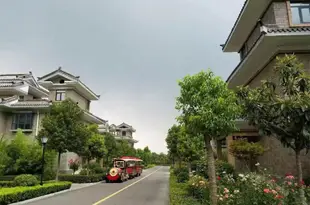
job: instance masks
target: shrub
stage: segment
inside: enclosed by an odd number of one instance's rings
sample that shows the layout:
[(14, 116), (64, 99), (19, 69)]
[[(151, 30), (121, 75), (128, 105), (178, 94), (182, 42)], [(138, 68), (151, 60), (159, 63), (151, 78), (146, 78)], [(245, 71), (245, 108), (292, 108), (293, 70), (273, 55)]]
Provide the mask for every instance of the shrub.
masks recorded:
[(229, 148), (229, 151), (233, 156), (242, 161), (250, 168), (250, 171), (254, 171), (255, 167), (254, 164), (256, 163), (257, 157), (262, 155), (264, 152), (265, 151), (263, 146), (261, 144), (257, 143), (248, 142), (246, 139), (243, 139), (239, 140), (234, 140), (231, 144)]
[(86, 183), (99, 182), (105, 180), (105, 178), (106, 174), (97, 174), (95, 175), (88, 175), (90, 176), (82, 175), (59, 175), (59, 181), (68, 181), (74, 183)]
[(174, 171), (173, 171), (176, 176), (180, 173), (183, 172), (188, 172), (188, 168), (186, 167), (178, 167), (180, 168), (175, 168)]
[(170, 205), (201, 205), (201, 203), (196, 200), (192, 197), (188, 195), (188, 191), (187, 189), (188, 185), (185, 183), (179, 183), (178, 184), (177, 179), (172, 169), (170, 172), (169, 188), (170, 187), (169, 195)]
[(234, 167), (229, 163), (224, 161), (216, 160), (215, 165), (216, 167), (216, 171), (219, 177), (220, 175), (221, 177), (226, 174), (234, 174)]
[(29, 174), (22, 174), (24, 175), (20, 175), (14, 178), (14, 184), (17, 186), (34, 186), (38, 184), (39, 184), (39, 183), (38, 179), (34, 176)]
[(189, 179), (189, 175), (188, 171), (186, 172), (182, 172), (178, 173), (177, 177), (177, 181), (180, 183), (183, 183), (188, 181)]
[(74, 173), (79, 169), (80, 165), (79, 159), (73, 159), (75, 160), (71, 159), (70, 159), (68, 163), (69, 163), (69, 168), (74, 171), (72, 172)]
[(0, 203), (1, 205), (5, 205), (25, 200), (45, 195), (64, 190), (68, 189), (72, 186), (70, 182), (59, 182), (57, 183), (52, 183), (44, 184), (43, 186), (37, 185), (39, 186), (25, 187), (4, 188), (1, 189), (0, 196)]
[(91, 163), (87, 166), (88, 165), (83, 166), (85, 167), (83, 168), (87, 170), (87, 168), (89, 169), (89, 173), (90, 175), (99, 174), (105, 173), (105, 169), (101, 167), (102, 166), (98, 163)]
[(14, 185), (15, 185), (13, 181), (0, 181), (0, 188), (3, 187), (14, 187)]
[(208, 187), (208, 183), (206, 179), (205, 178), (201, 176), (195, 175), (190, 178), (188, 182), (188, 190), (189, 194), (193, 196), (195, 198), (203, 202), (204, 201), (209, 197)]

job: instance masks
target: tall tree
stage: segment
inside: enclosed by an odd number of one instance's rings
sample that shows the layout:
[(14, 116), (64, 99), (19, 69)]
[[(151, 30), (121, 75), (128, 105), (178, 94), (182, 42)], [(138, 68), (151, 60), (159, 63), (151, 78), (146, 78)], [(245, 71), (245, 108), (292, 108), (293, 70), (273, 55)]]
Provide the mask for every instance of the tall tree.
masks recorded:
[(211, 205), (217, 205), (217, 190), (215, 170), (215, 161), (213, 151), (211, 144), (212, 139), (216, 140), (223, 136), (226, 136), (235, 130), (236, 131), (235, 120), (238, 116), (240, 110), (236, 99), (235, 93), (228, 89), (227, 84), (219, 77), (215, 77), (212, 71), (209, 70), (203, 73), (203, 71), (191, 76), (186, 76), (179, 83), (181, 90), (180, 96), (177, 99), (177, 103), (176, 107), (181, 113), (177, 120), (194, 136), (203, 136), (208, 160), (208, 170), (210, 190)]
[(116, 157), (117, 153), (117, 146), (115, 138), (111, 133), (105, 133), (104, 135), (104, 139), (106, 150), (106, 164), (107, 168), (109, 166), (111, 161), (112, 161), (112, 157)]
[(185, 126), (181, 126), (178, 142), (177, 146), (179, 154), (180, 154), (185, 162), (187, 162), (189, 172), (191, 172), (192, 162), (196, 160), (199, 160), (203, 154), (203, 148), (204, 146), (203, 139), (202, 135), (196, 137), (187, 132)]
[[(261, 135), (274, 136), (286, 147), (293, 149), (295, 152), (298, 177), (299, 184), (303, 180), (302, 167), (300, 156), (303, 149), (309, 151), (310, 145), (310, 75), (305, 73), (304, 65), (293, 55), (284, 55), (286, 56), (281, 58), (277, 57), (274, 70), (275, 77), (262, 83), (261, 87), (255, 89), (251, 89), (247, 87), (241, 89), (237, 92), (240, 98), (240, 102), (244, 107), (243, 117), (248, 120), (250, 124), (255, 126), (258, 128)], [(306, 204), (305, 196), (303, 188), (300, 188), (300, 204)]]
[(82, 114), (83, 112), (75, 102), (68, 98), (62, 102), (54, 103), (51, 108), (50, 113), (45, 116), (42, 121), (42, 128), (39, 133), (38, 137), (39, 142), (42, 136), (48, 137), (47, 148), (57, 151), (58, 155), (58, 159), (56, 176), (56, 180), (58, 180), (59, 169), (60, 165), (60, 160), (61, 154), (68, 151), (72, 152), (79, 153), (83, 152), (84, 145), (85, 145), (89, 137), (89, 133), (86, 127), (82, 121)]
[(169, 151), (169, 156), (172, 160), (173, 167), (175, 165), (175, 161), (178, 160), (181, 164), (181, 160), (182, 160), (178, 149), (179, 139), (180, 130), (180, 126), (176, 125), (173, 125), (168, 131), (168, 133), (166, 139), (167, 147)]
[(82, 153), (81, 153), (87, 160), (87, 176), (89, 173), (89, 168), (90, 160), (95, 159), (99, 160), (100, 159), (105, 155), (106, 151), (105, 143), (103, 135), (99, 134), (98, 129), (98, 125), (94, 124), (87, 126), (90, 136), (90, 138), (89, 138), (84, 146), (84, 149)]

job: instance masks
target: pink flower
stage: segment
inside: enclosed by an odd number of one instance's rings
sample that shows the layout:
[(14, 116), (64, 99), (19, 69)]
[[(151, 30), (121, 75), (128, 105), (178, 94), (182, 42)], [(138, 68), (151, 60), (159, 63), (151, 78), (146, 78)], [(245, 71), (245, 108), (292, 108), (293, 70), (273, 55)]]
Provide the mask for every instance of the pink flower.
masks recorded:
[(270, 191), (274, 194), (277, 194), (277, 191), (273, 190)]
[(267, 189), (262, 190), (266, 193), (269, 193), (270, 191), (270, 190), (266, 188)]
[(228, 198), (229, 197), (228, 194), (224, 194), (226, 195), (223, 197)]

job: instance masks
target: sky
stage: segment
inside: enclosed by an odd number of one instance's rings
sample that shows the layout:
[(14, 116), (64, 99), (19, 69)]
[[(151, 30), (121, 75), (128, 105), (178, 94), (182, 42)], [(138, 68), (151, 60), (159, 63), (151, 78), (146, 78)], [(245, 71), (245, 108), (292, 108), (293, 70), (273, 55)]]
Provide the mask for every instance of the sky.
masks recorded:
[(194, 74), (202, 70), (210, 69), (225, 80), (236, 66), (239, 60), (238, 55), (233, 53), (223, 53), (220, 46), (225, 42), (241, 9), (244, 0), (221, 0), (221, 7), (218, 1), (194, 0), (61, 0), (46, 1), (38, 0), (17, 1), (12, 0), (8, 1), (0, 0), (0, 73), (27, 73), (31, 70), (36, 77), (41, 76), (54, 70), (61, 66), (63, 70), (76, 75), (97, 94), (101, 95), (100, 101), (91, 102), (91, 112), (104, 119), (108, 120), (110, 124), (119, 124), (124, 122), (133, 126), (137, 130), (134, 136), (139, 142), (134, 147), (141, 148), (148, 146), (154, 152), (167, 152), (165, 140), (168, 130), (176, 121), (175, 99), (179, 94), (178, 81), (188, 74)]

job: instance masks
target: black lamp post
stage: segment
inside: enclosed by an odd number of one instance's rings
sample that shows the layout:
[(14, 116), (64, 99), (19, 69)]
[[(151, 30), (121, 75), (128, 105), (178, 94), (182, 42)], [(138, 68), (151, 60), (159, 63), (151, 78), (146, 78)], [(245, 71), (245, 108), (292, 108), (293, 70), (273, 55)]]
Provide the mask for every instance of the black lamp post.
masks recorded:
[(42, 146), (43, 146), (42, 161), (42, 169), (41, 178), (40, 185), (43, 185), (43, 181), (44, 169), (44, 160), (45, 150), (46, 144), (48, 140), (48, 138), (44, 136), (41, 138)]

